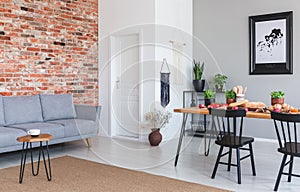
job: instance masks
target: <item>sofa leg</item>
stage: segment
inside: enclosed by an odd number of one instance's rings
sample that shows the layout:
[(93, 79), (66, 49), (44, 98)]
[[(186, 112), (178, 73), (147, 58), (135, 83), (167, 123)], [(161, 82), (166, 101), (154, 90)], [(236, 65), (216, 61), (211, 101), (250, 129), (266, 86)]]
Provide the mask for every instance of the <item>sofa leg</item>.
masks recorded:
[(86, 141), (89, 149), (90, 148), (92, 147), (92, 139), (90, 138), (86, 138)]

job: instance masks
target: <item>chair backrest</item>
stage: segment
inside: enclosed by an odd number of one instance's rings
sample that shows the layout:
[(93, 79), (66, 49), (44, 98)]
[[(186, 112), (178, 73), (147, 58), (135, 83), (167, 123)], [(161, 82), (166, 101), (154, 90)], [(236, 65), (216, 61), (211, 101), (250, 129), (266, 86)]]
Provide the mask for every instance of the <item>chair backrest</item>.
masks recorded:
[(279, 145), (280, 148), (290, 152), (291, 153), (300, 153), (300, 151), (297, 146), (300, 140), (300, 136), (299, 134), (300, 130), (298, 130), (300, 125), (300, 114), (279, 113), (275, 112), (271, 112), (271, 117), (274, 121), (274, 125)]
[(241, 142), (243, 126), (243, 119), (246, 115), (246, 111), (244, 109), (232, 110), (226, 109), (228, 110), (222, 109), (211, 109), (211, 114), (213, 118), (214, 124), (218, 133), (217, 140), (221, 140), (225, 137), (230, 138), (228, 141), (230, 145), (239, 145)]

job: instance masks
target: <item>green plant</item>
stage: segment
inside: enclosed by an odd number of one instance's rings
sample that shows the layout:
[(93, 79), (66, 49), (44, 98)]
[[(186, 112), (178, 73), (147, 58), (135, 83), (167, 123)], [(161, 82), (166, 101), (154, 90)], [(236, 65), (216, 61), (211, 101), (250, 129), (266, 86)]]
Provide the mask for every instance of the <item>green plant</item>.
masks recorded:
[(200, 63), (201, 62), (196, 62), (194, 59), (193, 63), (194, 62), (193, 70), (194, 74), (194, 80), (200, 80), (202, 79), (202, 75), (204, 70), (204, 61), (201, 66)]
[(205, 91), (204, 94), (203, 93), (205, 99), (210, 99), (215, 98), (216, 92), (208, 89), (208, 90)]
[(221, 88), (222, 90), (223, 85), (225, 84), (228, 77), (224, 75), (220, 74), (216, 74), (213, 78), (212, 80), (213, 84), (217, 87), (215, 88), (220, 90)]
[(236, 94), (233, 90), (232, 88), (231, 90), (227, 90), (225, 93), (227, 99), (235, 99), (236, 98)]
[(272, 91), (270, 94), (271, 98), (284, 98), (285, 93), (282, 91)]

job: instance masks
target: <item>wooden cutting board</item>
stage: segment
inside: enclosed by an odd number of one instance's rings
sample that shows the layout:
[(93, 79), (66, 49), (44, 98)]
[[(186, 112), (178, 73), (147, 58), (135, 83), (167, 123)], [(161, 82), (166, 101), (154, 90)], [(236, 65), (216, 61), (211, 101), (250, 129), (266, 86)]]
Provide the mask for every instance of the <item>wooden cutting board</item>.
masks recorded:
[(230, 103), (229, 106), (230, 107), (240, 106), (245, 104), (249, 101), (247, 100), (241, 100), (243, 101), (233, 102), (235, 103)]

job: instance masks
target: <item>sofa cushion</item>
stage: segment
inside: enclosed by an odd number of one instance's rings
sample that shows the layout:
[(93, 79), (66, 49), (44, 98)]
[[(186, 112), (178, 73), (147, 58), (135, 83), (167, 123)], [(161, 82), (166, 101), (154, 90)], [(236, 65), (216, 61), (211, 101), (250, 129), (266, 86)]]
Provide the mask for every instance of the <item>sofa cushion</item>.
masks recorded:
[(59, 120), (47, 121), (47, 123), (51, 123), (63, 125), (65, 128), (65, 135), (66, 137), (77, 136), (87, 134), (95, 134), (97, 131), (97, 127), (96, 122), (91, 120), (75, 119), (61, 119), (63, 120)]
[[(20, 144), (22, 144), (16, 140), (17, 138), (18, 137), (26, 135), (26, 132), (23, 130), (18, 129), (9, 127), (0, 127), (0, 148), (3, 147), (14, 146)], [(21, 147), (20, 148), (21, 150)]]
[(39, 95), (35, 95), (31, 96), (19, 96), (3, 97), (4, 115), (5, 121), (5, 125), (19, 124), (23, 123), (38, 122), (43, 121), (41, 105)]
[(3, 98), (1, 94), (0, 95), (0, 126), (6, 125), (5, 124), (4, 113)]
[(64, 130), (64, 126), (63, 126), (59, 124), (55, 124), (43, 122), (37, 122), (35, 123), (18, 124), (12, 125), (10, 126), (16, 128), (26, 131), (26, 133), (31, 129), (40, 129), (42, 135), (44, 133), (50, 134), (52, 135), (54, 139), (62, 138), (65, 137)]
[(52, 120), (60, 119), (75, 118), (76, 114), (73, 102), (73, 98), (72, 94), (60, 94), (46, 95), (42, 94), (40, 95), (41, 103), (42, 107), (43, 117), (45, 121)]

